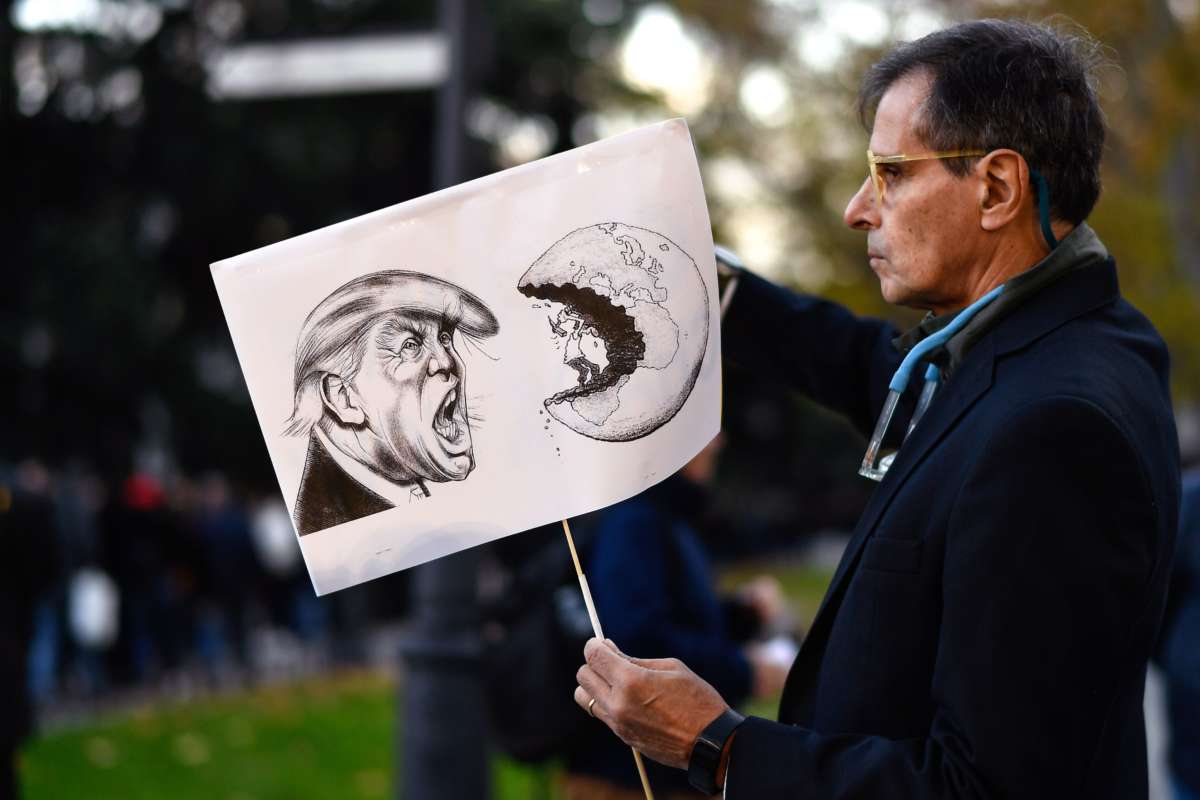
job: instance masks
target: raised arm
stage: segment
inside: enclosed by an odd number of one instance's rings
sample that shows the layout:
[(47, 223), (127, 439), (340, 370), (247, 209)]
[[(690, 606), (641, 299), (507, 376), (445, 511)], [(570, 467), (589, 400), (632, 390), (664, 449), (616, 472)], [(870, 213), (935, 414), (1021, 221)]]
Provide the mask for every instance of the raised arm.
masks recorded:
[(848, 417), (863, 436), (869, 436), (887, 391), (888, 383), (902, 358), (891, 343), (898, 331), (889, 323), (875, 319), (858, 317), (838, 304), (785, 289), (743, 270), (731, 303), (722, 323), (722, 347), (725, 357), (745, 368), (771, 375), (785, 385), (798, 390), (819, 403)]

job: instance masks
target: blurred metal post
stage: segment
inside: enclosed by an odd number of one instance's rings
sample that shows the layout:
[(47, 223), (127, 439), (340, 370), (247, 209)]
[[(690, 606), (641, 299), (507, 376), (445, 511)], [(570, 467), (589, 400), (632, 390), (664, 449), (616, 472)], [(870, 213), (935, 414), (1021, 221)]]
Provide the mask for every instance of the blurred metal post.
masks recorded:
[(473, 71), (468, 48), (469, 26), (473, 10), (474, 0), (439, 0), (439, 27), (448, 55), (448, 72), (441, 84), (437, 100), (434, 183), (438, 189), (454, 185), (466, 179), (465, 138), (465, 112), (469, 89), (468, 84)]
[[(490, 795), (490, 775), (486, 732), (488, 725), (480, 669), (481, 644), (477, 598), (478, 549), (471, 549), (425, 564), (414, 571), (414, 628), (401, 647), (406, 666), (400, 716), (398, 797), (410, 800), (486, 800)], [(439, 0), (440, 25), (449, 47), (449, 72), (438, 94), (434, 179), (440, 189), (466, 179), (464, 117), (471, 71), (467, 38), (474, 0)]]
[(15, 44), (15, 28), (9, 4), (0, 2), (0, 121), (7, 130), (9, 119), (17, 117), (17, 80), (14, 66)]

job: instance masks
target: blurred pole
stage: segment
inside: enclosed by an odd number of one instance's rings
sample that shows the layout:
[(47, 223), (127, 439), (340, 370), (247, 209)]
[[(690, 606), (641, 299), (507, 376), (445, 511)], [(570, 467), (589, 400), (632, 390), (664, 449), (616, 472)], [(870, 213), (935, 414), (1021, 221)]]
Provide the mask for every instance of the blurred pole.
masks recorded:
[(461, 798), (486, 798), (490, 797), (486, 707), (479, 672), (481, 645), (476, 604), (477, 549), (470, 549), (416, 568), (414, 581), (415, 627), (401, 645), (406, 664), (401, 714), (399, 797), (403, 800), (457, 800)]
[[(426, 564), (414, 570), (414, 628), (401, 647), (406, 664), (398, 753), (401, 777), (397, 784), (399, 798), (411, 800), (458, 800), (466, 798), (485, 800), (490, 796), (490, 775), (486, 733), (488, 725), (480, 671), (481, 644), (477, 598), (478, 548), (474, 548)], [(441, 0), (439, 7), (440, 25), (449, 49), (449, 74), (438, 96), (434, 180), (439, 189), (466, 179), (464, 117), (471, 71), (467, 38), (475, 0)]]
[[(15, 27), (12, 21), (11, 4), (8, 0), (0, 0), (0, 52), (0, 121), (7, 130), (9, 120), (16, 117), (17, 113), (16, 93), (17, 89), (14, 64), (15, 46)], [(13, 142), (9, 146), (16, 146)]]
[(452, 186), (466, 179), (465, 136), (465, 108), (469, 91), (468, 82), (473, 71), (468, 48), (469, 28), (475, 0), (439, 0), (439, 28), (445, 41), (448, 54), (448, 72), (437, 97), (434, 183), (437, 190)]

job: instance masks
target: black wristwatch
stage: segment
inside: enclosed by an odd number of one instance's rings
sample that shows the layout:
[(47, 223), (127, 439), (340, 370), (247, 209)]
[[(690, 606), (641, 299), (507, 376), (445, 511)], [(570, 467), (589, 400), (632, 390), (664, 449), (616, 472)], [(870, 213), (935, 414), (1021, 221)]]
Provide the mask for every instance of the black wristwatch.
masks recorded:
[(709, 796), (716, 794), (720, 788), (717, 784), (717, 775), (723, 750), (730, 737), (736, 729), (745, 720), (744, 716), (731, 709), (727, 709), (703, 730), (694, 744), (690, 758), (687, 772), (689, 783), (699, 791)]

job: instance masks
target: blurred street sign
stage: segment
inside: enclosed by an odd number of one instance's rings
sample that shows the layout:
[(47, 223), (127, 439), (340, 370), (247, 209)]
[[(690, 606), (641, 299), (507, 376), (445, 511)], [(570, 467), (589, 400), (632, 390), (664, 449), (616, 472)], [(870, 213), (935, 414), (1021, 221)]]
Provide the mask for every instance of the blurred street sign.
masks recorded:
[(404, 89), (427, 89), (441, 85), (449, 73), (449, 48), (444, 33), (432, 32), (322, 40), (305, 40), (274, 44), (249, 44), (228, 48), (209, 60), (207, 91), (216, 100), (238, 100), (335, 94), (382, 92)]

